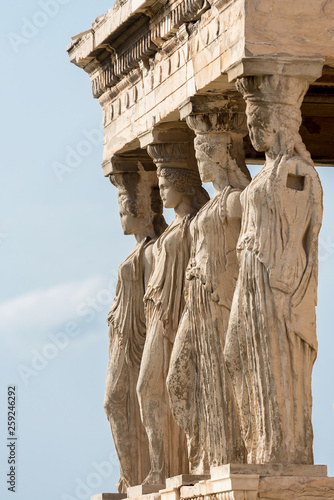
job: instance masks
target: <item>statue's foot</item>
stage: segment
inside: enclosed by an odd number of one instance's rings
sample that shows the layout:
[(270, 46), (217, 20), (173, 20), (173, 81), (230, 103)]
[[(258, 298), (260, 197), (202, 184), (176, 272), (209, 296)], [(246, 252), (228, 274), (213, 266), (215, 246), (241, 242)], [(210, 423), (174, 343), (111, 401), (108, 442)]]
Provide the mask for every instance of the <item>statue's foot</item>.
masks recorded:
[(165, 476), (162, 472), (158, 471), (159, 472), (150, 470), (150, 472), (143, 482), (142, 485), (151, 485), (149, 486), (160, 485), (158, 486), (165, 485), (166, 480), (165, 477)]
[(127, 488), (130, 486), (125, 478), (121, 474), (121, 476), (116, 486), (118, 492), (120, 493), (127, 494)]
[(195, 461), (194, 459), (191, 463), (190, 472), (190, 473), (194, 475), (201, 475), (210, 474), (210, 466), (206, 455), (204, 455), (200, 457)]

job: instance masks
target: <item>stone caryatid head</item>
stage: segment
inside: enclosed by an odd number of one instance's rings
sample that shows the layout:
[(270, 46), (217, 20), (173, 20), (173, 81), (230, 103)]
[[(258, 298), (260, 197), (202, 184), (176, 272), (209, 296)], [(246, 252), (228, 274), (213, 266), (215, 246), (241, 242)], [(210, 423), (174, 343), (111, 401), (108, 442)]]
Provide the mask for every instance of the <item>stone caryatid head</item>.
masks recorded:
[(157, 174), (155, 170), (146, 171), (139, 160), (136, 164), (137, 171), (131, 171), (115, 172), (109, 176), (110, 180), (114, 186), (118, 188), (118, 198), (121, 221), (124, 234), (129, 235), (140, 235), (144, 237), (148, 236), (154, 238), (158, 236), (164, 231), (167, 226), (163, 214), (163, 206), (159, 190)]
[(175, 142), (171, 143), (156, 143), (148, 146), (148, 153), (152, 158), (157, 167), (157, 173), (159, 180), (159, 184), (160, 192), (163, 203), (166, 208), (172, 208), (176, 209), (181, 203), (189, 208), (189, 213), (196, 213), (209, 199), (209, 195), (203, 187), (197, 166), (193, 148), (191, 142)]
[(245, 164), (245, 159), (243, 143), (243, 138), (246, 134), (246, 124), (244, 112), (237, 101), (232, 99), (227, 101), (225, 105), (220, 107), (214, 112), (207, 112), (193, 113), (187, 117), (187, 124), (194, 131), (196, 135), (194, 142), (195, 148), (195, 153), (198, 164), (199, 173), (203, 182), (218, 182), (219, 186), (230, 185), (233, 187), (243, 188), (247, 186), (250, 181), (250, 175)]
[(243, 96), (246, 103), (247, 124), (251, 141), (256, 150), (266, 152), (266, 156), (274, 158), (281, 154), (292, 156), (296, 153), (310, 162), (311, 158), (305, 147), (299, 134), (299, 130), (302, 120), (300, 107), (304, 96), (308, 88), (308, 82), (303, 79), (289, 76), (275, 75), (255, 76), (243, 77), (237, 80), (236, 87)]

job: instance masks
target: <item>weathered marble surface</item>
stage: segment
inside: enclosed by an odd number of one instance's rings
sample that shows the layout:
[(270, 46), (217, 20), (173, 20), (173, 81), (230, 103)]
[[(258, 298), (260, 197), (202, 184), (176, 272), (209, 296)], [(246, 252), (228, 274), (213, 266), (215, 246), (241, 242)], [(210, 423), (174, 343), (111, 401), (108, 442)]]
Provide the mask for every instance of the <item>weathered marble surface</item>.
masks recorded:
[(240, 229), (240, 218), (241, 212), (237, 209), (242, 188), (248, 185), (250, 177), (244, 162), (242, 142), (243, 131), (239, 124), (238, 103), (231, 99), (216, 113), (190, 115), (186, 122), (196, 133), (195, 152), (202, 181), (214, 183), (215, 195), (199, 212), (190, 224), (191, 254), (186, 272), (187, 284), (187, 297), (185, 310), (178, 328), (170, 365), (167, 383), (172, 410), (176, 420), (187, 433), (189, 457), (192, 473), (204, 473), (212, 466), (230, 462), (245, 462), (245, 454), (237, 411), (234, 401), (230, 377), (225, 367), (223, 352), (231, 305), (238, 272), (238, 265), (235, 251)]
[(109, 331), (109, 362), (107, 372), (104, 406), (110, 425), (119, 460), (121, 476), (117, 486), (119, 493), (126, 493), (128, 487), (141, 483), (149, 472), (149, 452), (147, 435), (140, 418), (139, 406), (136, 393), (136, 388), (146, 332), (143, 301), (146, 285), (150, 275), (152, 264), (152, 244), (166, 227), (162, 214), (162, 203), (158, 196), (156, 174), (144, 170), (139, 173), (131, 172), (113, 175), (112, 180), (118, 189), (121, 223), (125, 234), (134, 235), (137, 243), (133, 251), (119, 267), (115, 301), (108, 315)]
[(166, 478), (179, 474), (187, 474), (189, 467), (188, 456), (184, 432), (179, 428), (172, 415), (166, 387), (166, 379), (177, 328), (183, 312), (185, 300), (184, 296), (185, 272), (190, 256), (190, 246), (189, 229), (192, 218), (209, 198), (202, 186), (196, 165), (187, 156), (187, 143), (172, 142), (150, 145), (149, 151), (156, 163), (161, 197), (165, 207), (174, 209), (175, 219), (156, 242), (153, 248), (153, 267), (144, 298), (146, 314), (147, 333), (137, 388), (140, 403), (142, 419), (149, 439), (151, 466), (150, 472), (143, 484), (165, 484)]
[[(320, 476), (313, 475), (311, 465), (309, 468), (306, 475), (291, 475), (291, 471), (284, 471), (284, 466), (278, 476), (274, 470), (272, 475), (266, 476), (268, 470), (262, 471), (262, 467), (267, 468), (267, 466), (257, 465), (255, 471), (252, 465), (247, 471), (247, 466), (244, 466), (244, 470), (233, 470), (239, 467), (231, 464), (231, 471), (226, 471), (209, 480), (200, 482), (193, 486), (183, 486), (172, 496), (172, 491), (169, 492), (169, 498), (167, 498), (167, 492), (161, 491), (161, 500), (168, 500), (192, 499), (201, 500), (213, 500), (217, 499), (222, 500), (323, 500), (328, 500), (334, 498), (334, 478), (330, 478), (326, 477), (326, 473)], [(294, 472), (298, 472), (298, 467), (296, 467)]]
[(299, 477), (294, 477), (286, 477), (278, 479), (270, 477), (262, 478), (260, 480), (258, 498), (262, 500), (332, 500), (334, 497), (334, 477), (322, 478), (309, 476)]
[(256, 474), (262, 477), (273, 476), (282, 476), (323, 477), (321, 478), (327, 477), (327, 466), (322, 465), (288, 464), (226, 464), (221, 466), (211, 468), (210, 472), (211, 474), (211, 479), (218, 479), (231, 474), (235, 475), (246, 474)]
[[(281, 0), (273, 2), (268, 2), (261, 0), (246, 0), (245, 5), (246, 10), (245, 35), (245, 47), (247, 56), (263, 56), (267, 54), (289, 53), (303, 57), (321, 54), (327, 58), (328, 63), (333, 64), (334, 53), (331, 47), (333, 40), (334, 6), (333, 0), (317, 0), (313, 1), (295, 0), (292, 5), (289, 0)], [(277, 19), (282, 20), (278, 24)]]
[(126, 498), (127, 498), (126, 494), (112, 493), (101, 493), (99, 494), (98, 494), (91, 496), (91, 500), (122, 500)]
[[(118, 489), (133, 498), (173, 500), (204, 497), (208, 500), (334, 498), (332, 482), (313, 463), (313, 449), (311, 375), (317, 352), (316, 321), (318, 236), (322, 218), (322, 189), (309, 152), (315, 153), (317, 161), (334, 163), (331, 135), (334, 131), (334, 17), (333, 0), (298, 1), (232, 0), (117, 0), (115, 7), (95, 20), (90, 30), (75, 37), (68, 49), (71, 61), (89, 73), (94, 95), (102, 105), (104, 134), (103, 171), (118, 189), (123, 233), (136, 235), (136, 248), (120, 267), (115, 301), (109, 315), (110, 346), (105, 405), (119, 459), (121, 474)], [(258, 162), (266, 158), (261, 172), (251, 181), (245, 162)], [(211, 470), (211, 479), (200, 481), (194, 486), (184, 484), (189, 473), (207, 475)], [(175, 210), (175, 220), (166, 230), (161, 204)], [(215, 193), (210, 201), (201, 183), (212, 182)]]
[(308, 84), (305, 80), (283, 76), (245, 77), (237, 81), (237, 87), (246, 100), (247, 123), (254, 148), (265, 151), (266, 164), (241, 195), (242, 226), (237, 248), (240, 267), (237, 287), (234, 295), (225, 349), (225, 356), (240, 414), (242, 431), (248, 455), (247, 463), (276, 463), (313, 464), (313, 450), (311, 375), (317, 351), (315, 307), (317, 302), (318, 238), (322, 220), (322, 189), (318, 175), (298, 132), (301, 121), (300, 106)]
[[(232, 80), (239, 76), (253, 74), (287, 73), (286, 67), (297, 75), (310, 71), (314, 80), (321, 77), (321, 70), (325, 64), (328, 77), (321, 86), (334, 81), (334, 18), (332, 0), (298, 0), (292, 4), (286, 0), (271, 2), (260, 0), (216, 0), (209, 2), (202, 0), (174, 0), (170, 2), (135, 1), (120, 2), (96, 23), (88, 33), (76, 36), (68, 48), (70, 60), (88, 73), (91, 78), (94, 96), (98, 98), (102, 107), (105, 138), (103, 167), (105, 175), (110, 175), (108, 167), (111, 156), (122, 149), (134, 149), (140, 145), (140, 136), (151, 128), (152, 124), (179, 119), (179, 107), (191, 97), (235, 88)], [(326, 109), (327, 102), (323, 102), (322, 108)], [(312, 137), (306, 136), (312, 145)]]

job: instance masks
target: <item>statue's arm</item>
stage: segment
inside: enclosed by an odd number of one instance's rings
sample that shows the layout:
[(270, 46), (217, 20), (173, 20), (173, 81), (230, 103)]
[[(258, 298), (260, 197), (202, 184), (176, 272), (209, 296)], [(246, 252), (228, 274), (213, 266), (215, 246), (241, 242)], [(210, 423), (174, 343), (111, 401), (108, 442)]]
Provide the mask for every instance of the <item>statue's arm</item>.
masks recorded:
[(241, 191), (233, 191), (228, 195), (226, 203), (227, 219), (230, 220), (237, 219), (241, 220), (242, 214), (242, 209), (240, 199)]
[(313, 167), (306, 164), (303, 160), (298, 158), (288, 159), (283, 158), (278, 168), (275, 187), (277, 204), (280, 210), (281, 228), (277, 233), (276, 237), (281, 239), (282, 252), (278, 253), (278, 257), (275, 267), (271, 269), (269, 274), (271, 286), (287, 293), (293, 292), (305, 271), (309, 259), (308, 250), (304, 248), (303, 241), (310, 222), (312, 209), (311, 176)]
[(153, 268), (154, 258), (154, 249), (155, 245), (148, 245), (145, 249), (143, 253), (144, 278), (144, 282), (145, 290), (146, 290)]
[(194, 240), (196, 227), (195, 226), (195, 219), (194, 217), (191, 221), (189, 228), (189, 231), (187, 231), (187, 238), (189, 246), (190, 249)]

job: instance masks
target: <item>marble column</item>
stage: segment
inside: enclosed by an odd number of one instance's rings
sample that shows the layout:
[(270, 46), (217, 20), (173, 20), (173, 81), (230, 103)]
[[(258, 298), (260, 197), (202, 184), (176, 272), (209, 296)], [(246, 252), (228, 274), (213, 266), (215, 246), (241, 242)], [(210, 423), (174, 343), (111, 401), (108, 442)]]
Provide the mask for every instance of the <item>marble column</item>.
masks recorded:
[(187, 434), (189, 456), (193, 473), (202, 473), (219, 464), (245, 462), (245, 451), (241, 435), (237, 409), (234, 400), (230, 377), (225, 366), (223, 353), (231, 306), (238, 273), (238, 262), (236, 256), (236, 247), (240, 229), (240, 196), (244, 188), (249, 184), (250, 176), (245, 163), (242, 137), (246, 134), (244, 104), (238, 95), (227, 97), (221, 96), (210, 99), (200, 97), (185, 104), (180, 114), (187, 112), (187, 124), (195, 133), (195, 152), (202, 182), (212, 182), (215, 192), (213, 198), (202, 208), (193, 221), (191, 229), (192, 246), (191, 257), (186, 273), (188, 293), (185, 309), (176, 337), (167, 382), (174, 417)]
[(144, 480), (144, 485), (165, 485), (166, 478), (187, 473), (189, 468), (185, 433), (175, 422), (171, 412), (166, 386), (166, 378), (175, 337), (185, 304), (185, 273), (190, 255), (190, 226), (195, 214), (208, 200), (209, 196), (202, 187), (194, 153), (192, 134), (185, 123), (169, 124), (150, 132), (148, 151), (156, 164), (161, 196), (165, 207), (174, 209), (175, 219), (155, 244), (153, 250), (154, 260), (153, 269), (144, 299), (146, 312), (147, 335), (137, 388), (143, 422), (149, 439), (151, 466), (150, 475)]
[(238, 283), (233, 301), (225, 351), (226, 362), (232, 379), (249, 463), (313, 464), (312, 444), (313, 438), (311, 417), (312, 409), (311, 381), (312, 369), (317, 353), (316, 323), (315, 308), (317, 300), (318, 250), (318, 237), (322, 220), (322, 189), (318, 175), (299, 133), (301, 122), (300, 106), (308, 87), (307, 77), (280, 74), (238, 77), (236, 86), (245, 99), (248, 129), (255, 150), (265, 152), (266, 161), (261, 171), (245, 190), (241, 198), (242, 212), (242, 227), (238, 244), (239, 272)]
[(120, 465), (120, 479), (117, 485), (118, 493), (127, 493), (127, 488), (141, 483), (149, 472), (150, 466), (148, 441), (145, 429), (141, 421), (136, 388), (146, 334), (146, 328), (143, 299), (152, 265), (152, 247), (154, 242), (166, 227), (162, 212), (162, 204), (159, 192), (155, 166), (145, 151), (139, 150), (133, 152), (114, 156), (110, 162), (110, 180), (117, 188), (121, 222), (124, 234), (134, 236), (136, 241), (135, 248), (119, 267), (116, 295), (107, 319), (109, 326), (109, 359), (105, 392), (104, 408), (109, 421)]

